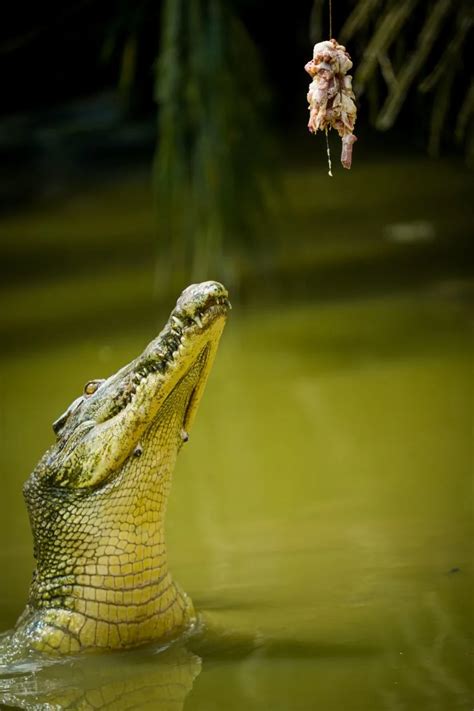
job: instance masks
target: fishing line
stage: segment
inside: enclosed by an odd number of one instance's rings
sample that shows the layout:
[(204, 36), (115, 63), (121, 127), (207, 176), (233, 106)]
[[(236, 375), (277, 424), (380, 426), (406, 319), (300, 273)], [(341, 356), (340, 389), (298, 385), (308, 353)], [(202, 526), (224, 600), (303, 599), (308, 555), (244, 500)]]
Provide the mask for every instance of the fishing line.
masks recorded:
[[(327, 126), (325, 130), (326, 143), (326, 147), (328, 163), (328, 175), (333, 178), (332, 171), (332, 167), (330, 149), (328, 135), (328, 131)], [(329, 39), (332, 39), (332, 0), (329, 0)]]
[(333, 177), (332, 171), (332, 167), (330, 149), (328, 135), (328, 130), (326, 126), (325, 130), (326, 142), (326, 146), (328, 162), (328, 176)]

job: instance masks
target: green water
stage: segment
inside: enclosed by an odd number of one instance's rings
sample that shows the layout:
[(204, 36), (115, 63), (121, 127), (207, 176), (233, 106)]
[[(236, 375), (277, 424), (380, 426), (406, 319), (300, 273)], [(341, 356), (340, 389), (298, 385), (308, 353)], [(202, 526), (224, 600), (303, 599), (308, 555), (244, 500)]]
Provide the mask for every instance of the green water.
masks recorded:
[[(234, 308), (188, 445), (180, 455), (167, 519), (172, 570), (204, 616), (203, 628), (190, 639), (160, 654), (153, 648), (7, 673), (0, 677), (0, 698), (4, 704), (28, 708), (197, 709), (365, 710), (415, 710), (451, 711), (472, 708), (471, 680), (472, 662), (471, 392), (470, 316), (465, 282), (449, 282), (380, 297)], [(11, 626), (24, 605), (32, 563), (30, 538), (20, 485), (51, 440), (50, 423), (89, 378), (110, 373), (138, 353), (153, 334), (148, 327), (53, 342), (35, 351), (2, 357), (2, 495), (0, 501), (0, 628)]]
[[(26, 661), (21, 668), (0, 669), (0, 704), (30, 709), (141, 709), (201, 711), (470, 711), (474, 706), (472, 687), (472, 288), (470, 260), (472, 202), (467, 171), (459, 165), (404, 156), (362, 163), (348, 174), (341, 171), (332, 182), (312, 165), (289, 168), (283, 177), (278, 224), (266, 237), (268, 254), (263, 270), (248, 259), (228, 272), (235, 277), (240, 267), (245, 277), (231, 293), (234, 306), (191, 437), (179, 458), (169, 509), (168, 534), (172, 570), (201, 613), (203, 622), (194, 635), (165, 651), (153, 648), (100, 656), (69, 659), (57, 665)], [(0, 290), (0, 630), (11, 627), (24, 607), (33, 564), (31, 537), (21, 493), (22, 484), (52, 440), (51, 424), (90, 379), (109, 375), (140, 352), (161, 327), (177, 293), (156, 298), (156, 236), (147, 174), (72, 195), (54, 204), (41, 204), (0, 220), (2, 283)]]

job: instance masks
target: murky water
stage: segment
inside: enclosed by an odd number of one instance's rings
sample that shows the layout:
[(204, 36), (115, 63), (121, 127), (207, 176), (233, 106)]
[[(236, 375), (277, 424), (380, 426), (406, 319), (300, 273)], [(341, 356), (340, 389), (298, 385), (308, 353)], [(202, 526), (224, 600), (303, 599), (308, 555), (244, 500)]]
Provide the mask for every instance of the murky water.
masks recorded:
[[(360, 711), (450, 711), (471, 709), (472, 635), (471, 405), (471, 352), (469, 311), (465, 284), (434, 282), (420, 290), (372, 298), (234, 308), (190, 440), (179, 458), (168, 516), (171, 569), (204, 616), (197, 634), (163, 652), (152, 648), (23, 669), (0, 675), (0, 698), (3, 704), (25, 708), (238, 710), (245, 709)], [(105, 334), (56, 341), (33, 352), (5, 354), (1, 361), (2, 379), (0, 538), (0, 630), (12, 625), (25, 602), (32, 565), (30, 536), (20, 486), (52, 438), (50, 424), (88, 379), (106, 375), (138, 353), (153, 334), (148, 327), (129, 331), (118, 328)]]

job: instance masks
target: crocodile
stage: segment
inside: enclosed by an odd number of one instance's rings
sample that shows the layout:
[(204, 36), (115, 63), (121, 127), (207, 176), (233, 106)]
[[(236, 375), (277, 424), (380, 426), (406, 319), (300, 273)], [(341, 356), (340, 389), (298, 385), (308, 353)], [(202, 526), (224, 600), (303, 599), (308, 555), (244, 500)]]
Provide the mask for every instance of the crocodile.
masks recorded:
[(52, 425), (57, 439), (38, 464), (23, 488), (33, 536), (36, 566), (30, 588), (27, 606), (16, 625), (11, 643), (56, 656), (84, 651), (124, 649), (152, 642), (172, 640), (193, 626), (197, 617), (191, 600), (174, 580), (168, 567), (164, 527), (168, 496), (177, 455), (188, 435), (213, 362), (230, 306), (227, 290), (219, 282), (208, 281), (185, 288), (162, 331), (137, 358), (107, 379), (90, 380), (82, 393)]

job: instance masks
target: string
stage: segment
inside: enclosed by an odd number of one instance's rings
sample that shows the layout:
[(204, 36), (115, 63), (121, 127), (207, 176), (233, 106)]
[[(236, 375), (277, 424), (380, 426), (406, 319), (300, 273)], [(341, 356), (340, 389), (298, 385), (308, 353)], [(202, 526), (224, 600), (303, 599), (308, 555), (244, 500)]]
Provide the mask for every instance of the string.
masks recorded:
[[(328, 163), (328, 176), (333, 177), (332, 171), (332, 167), (330, 149), (328, 135), (328, 130), (326, 126), (325, 131), (326, 143), (326, 147)], [(329, 0), (329, 39), (332, 39), (332, 0)]]
[(326, 142), (326, 146), (328, 162), (328, 176), (333, 177), (332, 171), (332, 167), (330, 149), (328, 135), (328, 130), (326, 126), (325, 130)]

